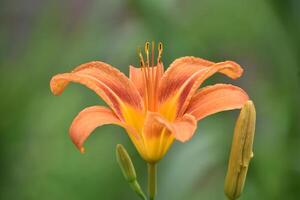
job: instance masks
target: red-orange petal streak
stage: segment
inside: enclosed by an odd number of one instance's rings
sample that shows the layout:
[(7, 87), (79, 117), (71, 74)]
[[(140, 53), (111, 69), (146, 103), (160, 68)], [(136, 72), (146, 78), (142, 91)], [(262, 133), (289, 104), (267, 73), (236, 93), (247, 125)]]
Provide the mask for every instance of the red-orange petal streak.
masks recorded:
[(177, 104), (172, 106), (176, 108), (177, 116), (182, 116), (188, 105), (192, 96), (193, 96), (196, 91), (205, 80), (217, 72), (222, 73), (233, 79), (240, 77), (243, 71), (241, 67), (236, 63), (231, 61), (227, 61), (218, 63), (214, 63), (198, 58), (190, 57), (186, 57), (174, 62), (170, 67), (171, 68), (161, 80), (160, 95), (159, 99), (161, 104), (163, 104), (167, 101), (171, 102), (172, 98), (178, 99), (174, 102)]
[(176, 59), (170, 66), (166, 71), (161, 80), (159, 88), (159, 101), (164, 102), (162, 101), (166, 100), (182, 87), (182, 86), (192, 75), (200, 70), (205, 69), (210, 66), (214, 64), (214, 63), (200, 58), (190, 57), (181, 57), (183, 58)]
[(129, 105), (135, 109), (143, 110), (143, 102), (139, 93), (133, 83), (122, 73), (118, 70), (107, 64), (99, 61), (94, 61), (87, 63), (83, 64), (76, 68), (70, 73), (59, 74), (54, 76), (51, 80), (50, 84), (51, 90), (55, 95), (60, 95), (64, 90), (70, 81), (80, 83), (86, 86), (96, 92), (115, 112), (122, 119), (121, 107)]
[(238, 78), (242, 75), (243, 71), (243, 70), (237, 63), (230, 61), (226, 61), (224, 62), (220, 62), (213, 65), (202, 71), (200, 71), (194, 74), (185, 84), (182, 88), (180, 92), (179, 101), (179, 106), (181, 114), (185, 111), (186, 108), (189, 104), (192, 97), (203, 82), (211, 76), (218, 72), (221, 72), (229, 77), (233, 79), (237, 79)]
[(228, 84), (217, 84), (212, 86), (207, 86), (198, 91), (192, 98), (188, 107), (186, 113), (192, 114), (198, 120), (199, 120), (207, 116), (218, 112), (235, 109), (240, 109), (249, 98), (245, 91), (238, 87)]

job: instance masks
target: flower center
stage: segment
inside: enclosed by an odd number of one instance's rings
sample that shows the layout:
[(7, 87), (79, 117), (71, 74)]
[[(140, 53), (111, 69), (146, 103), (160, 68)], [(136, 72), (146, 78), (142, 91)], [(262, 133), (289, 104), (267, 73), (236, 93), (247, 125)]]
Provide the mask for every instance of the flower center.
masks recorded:
[[(161, 56), (163, 50), (163, 46), (161, 42), (159, 42), (158, 47), (158, 53), (156, 66), (154, 62), (155, 50), (155, 44), (156, 43), (152, 42), (151, 47), (151, 54), (150, 51), (150, 43), (146, 41), (145, 46), (145, 51), (146, 59), (145, 61), (144, 56), (140, 49), (138, 52), (138, 54), (140, 58), (140, 67), (142, 72), (142, 76), (144, 88), (144, 96), (143, 96), (146, 109), (150, 111), (156, 111), (157, 109), (157, 104), (158, 92), (157, 94), (158, 89), (158, 85), (162, 72)], [(151, 58), (151, 64), (150, 61), (150, 56)]]

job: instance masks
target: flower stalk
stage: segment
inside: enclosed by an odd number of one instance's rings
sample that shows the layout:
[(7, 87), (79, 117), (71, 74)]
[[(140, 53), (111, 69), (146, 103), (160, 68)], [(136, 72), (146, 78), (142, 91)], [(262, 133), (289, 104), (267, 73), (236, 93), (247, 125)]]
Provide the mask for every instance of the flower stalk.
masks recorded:
[(157, 192), (157, 164), (155, 163), (148, 163), (148, 186), (149, 200), (154, 200), (155, 197)]

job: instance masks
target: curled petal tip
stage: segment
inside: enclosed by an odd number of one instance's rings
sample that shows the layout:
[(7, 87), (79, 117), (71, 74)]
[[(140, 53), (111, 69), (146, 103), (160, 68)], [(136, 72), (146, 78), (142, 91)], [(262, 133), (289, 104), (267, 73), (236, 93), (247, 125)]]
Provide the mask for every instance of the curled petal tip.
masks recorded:
[(175, 135), (176, 140), (177, 140), (182, 143), (184, 143), (190, 140), (190, 138), (183, 138), (176, 136)]
[[(231, 71), (232, 69), (234, 73), (231, 73), (227, 74), (230, 78), (235, 79), (237, 79), (242, 76), (244, 70), (243, 69), (239, 64), (233, 61), (225, 61), (224, 64), (226, 64), (230, 66), (231, 66)], [(226, 70), (225, 71), (226, 73)]]
[(84, 147), (80, 147), (80, 149), (79, 149), (81, 154), (85, 153), (85, 148)]
[(57, 80), (57, 78), (55, 77), (61, 76), (59, 74), (57, 75), (52, 77), (51, 81), (50, 82), (50, 89), (53, 95), (57, 96), (61, 95), (61, 92), (62, 94), (64, 88), (66, 87), (67, 84), (68, 83), (63, 80), (59, 80), (61, 81)]

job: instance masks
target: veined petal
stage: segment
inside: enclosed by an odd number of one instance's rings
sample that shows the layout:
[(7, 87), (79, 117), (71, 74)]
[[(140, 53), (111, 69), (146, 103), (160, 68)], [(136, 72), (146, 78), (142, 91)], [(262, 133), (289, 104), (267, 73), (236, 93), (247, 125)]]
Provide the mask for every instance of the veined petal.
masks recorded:
[(200, 58), (190, 57), (184, 57), (176, 59), (172, 64), (171, 64), (162, 77), (159, 89), (160, 90), (159, 99), (161, 101), (163, 101), (167, 99), (175, 93), (193, 74), (200, 70), (205, 69), (210, 66), (214, 64), (215, 63)]
[(73, 121), (70, 127), (69, 132), (71, 138), (73, 142), (80, 150), (82, 152), (84, 151), (83, 144), (84, 142), (89, 136), (93, 131), (95, 129), (100, 126), (109, 124), (113, 124), (118, 125), (126, 129), (129, 135), (133, 142), (137, 147), (139, 150), (140, 146), (140, 141), (139, 143), (140, 138), (138, 134), (129, 126), (123, 122), (117, 117), (113, 111), (108, 108), (101, 106), (93, 106), (85, 109), (80, 112)]
[(145, 86), (144, 88), (143, 74), (141, 68), (137, 68), (131, 65), (129, 67), (129, 78), (133, 83), (136, 87), (142, 97), (143, 97), (145, 92), (144, 90)]
[(227, 61), (218, 63), (214, 63), (199, 58), (189, 57), (185, 57), (175, 61), (170, 67), (169, 71), (167, 70), (161, 81), (160, 89), (159, 94), (160, 92), (160, 103), (165, 110), (165, 107), (173, 107), (177, 108), (176, 112), (177, 116), (182, 116), (188, 105), (191, 98), (194, 94), (198, 87), (208, 78), (217, 72), (222, 73), (233, 79), (240, 77), (243, 71), (241, 67), (236, 63), (231, 61)]
[(218, 84), (211, 86), (207, 86), (199, 90), (192, 98), (187, 108), (186, 112), (194, 116), (198, 120), (199, 120), (207, 116), (218, 112), (235, 109), (240, 109), (245, 103), (249, 98), (246, 92), (239, 87), (228, 84)]
[[(145, 95), (145, 90), (146, 86), (145, 83), (146, 83), (145, 79), (144, 74), (141, 67), (137, 68), (131, 65), (129, 68), (129, 79), (131, 80), (138, 90), (141, 96), (144, 97)], [(154, 74), (155, 78), (157, 81), (158, 82), (154, 84), (159, 84), (159, 82), (164, 72), (163, 64), (162, 63), (158, 63), (158, 65), (153, 67), (150, 67), (150, 72)], [(152, 71), (153, 69), (153, 73)]]
[(118, 116), (118, 117), (122, 118), (122, 108), (125, 106), (130, 106), (138, 110), (143, 110), (143, 103), (141, 97), (138, 92), (136, 88), (130, 80), (122, 73), (118, 70), (111, 66), (105, 63), (98, 61), (95, 61), (83, 64), (76, 68), (70, 73), (59, 74), (52, 77), (50, 84), (51, 90), (55, 95), (60, 95), (64, 90), (70, 81), (80, 83), (86, 86), (96, 92), (112, 109)]

